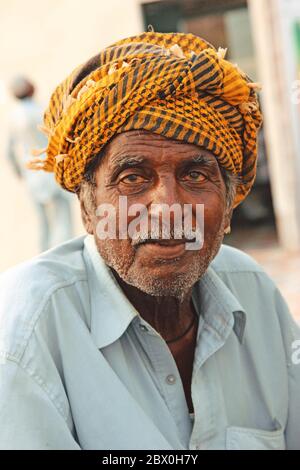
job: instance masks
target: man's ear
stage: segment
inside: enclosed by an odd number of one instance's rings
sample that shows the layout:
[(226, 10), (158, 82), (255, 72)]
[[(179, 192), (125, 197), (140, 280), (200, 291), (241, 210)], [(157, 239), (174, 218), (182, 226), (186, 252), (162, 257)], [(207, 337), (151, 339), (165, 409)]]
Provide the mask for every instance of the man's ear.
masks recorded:
[(226, 210), (225, 220), (225, 224), (224, 225), (225, 229), (230, 228), (231, 220), (233, 211), (233, 207), (232, 206)]
[(93, 234), (93, 224), (91, 215), (87, 208), (83, 198), (81, 198), (79, 193), (77, 193), (78, 199), (79, 199), (81, 214), (81, 218), (84, 226), (88, 234), (94, 235)]

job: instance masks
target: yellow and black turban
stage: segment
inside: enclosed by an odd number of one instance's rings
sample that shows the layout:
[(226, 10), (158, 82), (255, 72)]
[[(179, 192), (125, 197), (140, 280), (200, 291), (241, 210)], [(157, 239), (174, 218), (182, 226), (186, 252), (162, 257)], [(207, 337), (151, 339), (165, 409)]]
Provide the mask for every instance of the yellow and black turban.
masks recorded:
[(32, 168), (54, 171), (56, 179), (61, 186), (70, 191), (76, 191), (82, 180), (86, 166), (116, 134), (134, 129), (143, 129), (175, 139), (198, 145), (212, 152), (222, 167), (241, 177), (234, 203), (235, 207), (245, 198), (253, 183), (256, 171), (257, 151), (257, 133), (262, 122), (255, 91), (257, 87), (237, 66), (224, 59), (225, 49), (218, 50), (202, 39), (191, 34), (172, 33), (168, 34), (149, 32), (117, 42), (74, 70), (56, 89), (51, 97), (49, 106), (44, 115), (44, 125), (40, 127), (49, 135), (46, 159), (34, 158), (31, 164)]

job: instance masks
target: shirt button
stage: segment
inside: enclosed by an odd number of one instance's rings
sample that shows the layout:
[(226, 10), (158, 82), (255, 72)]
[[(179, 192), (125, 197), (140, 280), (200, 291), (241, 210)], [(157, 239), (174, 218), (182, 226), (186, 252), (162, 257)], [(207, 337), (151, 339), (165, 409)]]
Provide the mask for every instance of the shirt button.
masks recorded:
[(174, 384), (175, 384), (176, 380), (176, 377), (172, 374), (168, 375), (166, 378), (166, 382), (171, 385)]

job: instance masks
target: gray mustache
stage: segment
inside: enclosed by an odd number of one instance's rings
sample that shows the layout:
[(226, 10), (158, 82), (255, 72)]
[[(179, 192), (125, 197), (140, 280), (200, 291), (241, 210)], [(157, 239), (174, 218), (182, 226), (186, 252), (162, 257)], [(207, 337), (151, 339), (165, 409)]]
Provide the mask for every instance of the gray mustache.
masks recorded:
[(131, 238), (133, 246), (147, 242), (162, 240), (184, 240), (188, 241), (199, 240), (202, 236), (202, 230), (198, 227), (184, 230), (181, 228), (176, 229), (172, 228), (164, 227), (152, 227), (150, 233), (149, 231), (143, 232), (138, 232), (134, 234)]

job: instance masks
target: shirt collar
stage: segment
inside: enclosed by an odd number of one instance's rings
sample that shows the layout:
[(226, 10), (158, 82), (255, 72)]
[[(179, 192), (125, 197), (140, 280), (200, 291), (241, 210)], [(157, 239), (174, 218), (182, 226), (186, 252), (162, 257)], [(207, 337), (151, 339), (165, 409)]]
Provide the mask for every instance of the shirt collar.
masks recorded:
[[(140, 315), (123, 292), (110, 270), (99, 253), (92, 235), (85, 236), (83, 255), (87, 266), (91, 308), (90, 329), (94, 342), (98, 348), (102, 348), (112, 343), (121, 337), (135, 317)], [(246, 313), (238, 300), (216, 273), (213, 268), (209, 267), (206, 272), (193, 288), (193, 297), (199, 311), (203, 315), (206, 322), (222, 337), (227, 336), (232, 329), (242, 344), (246, 321)]]
[(90, 325), (89, 325), (92, 337), (97, 347), (102, 348), (112, 343), (121, 337), (126, 330), (133, 319), (138, 315), (137, 311), (125, 295), (108, 267), (99, 253), (92, 235), (87, 235), (84, 241), (84, 248), (83, 255), (87, 266), (88, 274), (88, 281), (90, 293), (90, 303), (91, 310)]
[(196, 301), (200, 308), (206, 322), (220, 337), (226, 337), (232, 329), (242, 344), (246, 323), (246, 312), (239, 301), (217, 274), (213, 268), (209, 266), (206, 272), (194, 287), (193, 294)]

